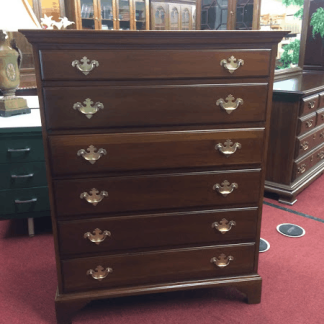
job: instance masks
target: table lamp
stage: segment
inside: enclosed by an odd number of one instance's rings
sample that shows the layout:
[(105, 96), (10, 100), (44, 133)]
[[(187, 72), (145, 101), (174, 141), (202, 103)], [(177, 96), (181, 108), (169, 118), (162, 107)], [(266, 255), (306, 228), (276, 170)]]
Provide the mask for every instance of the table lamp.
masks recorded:
[(22, 60), (22, 55), (16, 44), (15, 40), (11, 40), (10, 46), (6, 40), (7, 36), (6, 32), (11, 32), (18, 31), (18, 29), (40, 29), (41, 27), (27, 0), (0, 0), (0, 88), (4, 96), (4, 97), (0, 99), (0, 116), (6, 117), (19, 114), (30, 113), (26, 100), (15, 96), (15, 92), (18, 86), (19, 86), (20, 78), (19, 68)]

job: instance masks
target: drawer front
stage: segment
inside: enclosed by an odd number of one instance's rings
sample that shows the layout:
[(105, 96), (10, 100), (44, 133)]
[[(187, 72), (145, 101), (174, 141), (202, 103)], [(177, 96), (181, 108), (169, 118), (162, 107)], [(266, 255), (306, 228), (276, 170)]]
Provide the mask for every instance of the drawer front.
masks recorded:
[(324, 124), (324, 108), (323, 108), (321, 109), (320, 109), (316, 112), (317, 116), (317, 126)]
[(48, 187), (38, 187), (36, 188), (30, 188), (10, 190), (4, 190), (0, 191), (0, 200), (1, 204), (0, 215), (11, 214), (24, 213), (28, 213), (40, 211), (45, 211), (50, 210), (48, 192)]
[(298, 119), (298, 124), (297, 135), (301, 135), (313, 129), (316, 125), (316, 112), (313, 113)]
[[(203, 124), (210, 125), (228, 123), (257, 122), (265, 120), (268, 84), (224, 84), (222, 85), (210, 85), (128, 86), (61, 88), (44, 88), (43, 92), (45, 100), (46, 122), (48, 129), (88, 129), (125, 127), (194, 125)], [(78, 102), (80, 108), (73, 109)], [(101, 108), (96, 109), (96, 102)], [(91, 99), (92, 104), (89, 103), (86, 99)], [(80, 110), (89, 115), (83, 114)]]
[(300, 115), (301, 116), (303, 116), (313, 112), (319, 107), (319, 102), (320, 102), (318, 94), (303, 98), (301, 102)]
[[(64, 291), (67, 292), (80, 291), (90, 289), (96, 289), (160, 283), (177, 282), (184, 280), (194, 280), (248, 274), (253, 272), (255, 244), (251, 244), (231, 245), (225, 245), (217, 247), (171, 250), (158, 252), (86, 258), (75, 259), (62, 261), (62, 267)], [(101, 281), (93, 278), (98, 278), (98, 274), (104, 277)], [(221, 267), (214, 263), (214, 259), (220, 265), (225, 265), (227, 266)], [(99, 271), (101, 266), (102, 272)]]
[[(240, 50), (236, 49), (230, 50), (193, 50), (189, 49), (181, 50), (93, 50), (84, 50), (42, 50), (40, 54), (42, 79), (45, 80), (103, 80), (148, 79), (191, 78), (213, 78), (253, 76), (268, 76), (270, 72), (269, 70), (271, 50)], [(229, 64), (232, 56), (234, 56), (233, 66), (237, 65), (238, 60), (243, 60), (244, 64), (240, 66), (232, 73), (221, 65), (222, 60)], [(85, 65), (81, 60), (83, 57), (87, 57), (89, 65), (98, 61), (98, 66), (87, 73)], [(79, 70), (85, 70), (86, 74)]]
[(237, 204), (254, 204), (258, 202), (260, 191), (260, 169), (249, 170), (218, 172), (209, 172), (178, 174), (122, 177), (96, 178), (77, 180), (54, 180), (54, 189), (58, 216), (85, 214), (105, 214), (115, 212), (166, 209), (193, 207), (213, 207)]
[(198, 212), (191, 212), (147, 215), (126, 217), (96, 218), (98, 219), (58, 222), (60, 249), (64, 255), (118, 251), (127, 251), (144, 248), (161, 248), (171, 246), (199, 245), (197, 244), (211, 245), (231, 242), (232, 243), (247, 240), (253, 241), (256, 234), (258, 212), (257, 208), (246, 208), (248, 209), (217, 210)]
[(319, 108), (324, 108), (324, 92), (321, 92), (319, 95)]
[(207, 131), (142, 133), (118, 134), (85, 135), (77, 136), (52, 136), (49, 140), (52, 159), (52, 169), (54, 175), (71, 174), (91, 174), (116, 171), (162, 169), (218, 166), (223, 165), (236, 165), (261, 164), (263, 148), (264, 129), (242, 130)]
[(37, 135), (19, 136), (14, 135), (6, 136), (0, 136), (0, 163), (30, 162), (33, 161), (45, 161), (44, 155), (43, 142), (41, 134)]
[(312, 160), (314, 161), (313, 164), (315, 167), (315, 164), (319, 163), (324, 161), (324, 146), (319, 147), (314, 153), (313, 156), (314, 159)]
[(46, 169), (45, 162), (29, 162), (27, 163), (19, 163), (5, 164), (1, 165), (0, 170), (0, 190), (5, 189), (23, 188), (43, 186), (47, 186), (46, 173)]

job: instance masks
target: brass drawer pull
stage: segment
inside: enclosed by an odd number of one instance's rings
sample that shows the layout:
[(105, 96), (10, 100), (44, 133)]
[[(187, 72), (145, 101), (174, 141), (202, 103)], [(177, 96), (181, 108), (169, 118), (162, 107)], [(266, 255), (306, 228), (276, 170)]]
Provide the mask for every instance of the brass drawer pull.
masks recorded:
[(317, 156), (321, 159), (324, 159), (324, 151), (320, 151)]
[(105, 191), (101, 191), (99, 195), (98, 193), (100, 192), (95, 188), (94, 188), (90, 190), (90, 195), (86, 192), (81, 193), (80, 195), (80, 199), (86, 199), (86, 201), (94, 206), (95, 206), (100, 202), (104, 199), (103, 198), (108, 196), (108, 193)]
[(27, 152), (31, 151), (31, 148), (27, 147), (28, 148), (18, 149), (10, 149), (10, 148), (6, 151), (11, 153), (14, 152)]
[(324, 120), (324, 114), (321, 114), (321, 119)]
[(315, 106), (315, 101), (312, 101), (308, 103), (310, 109), (313, 109)]
[(234, 103), (234, 97), (230, 94), (225, 100), (228, 102), (225, 102), (223, 98), (221, 98), (216, 101), (216, 105), (219, 106), (220, 106), (228, 113), (226, 114), (230, 114), (239, 107), (240, 103), (242, 106), (244, 102), (243, 101), (241, 98), (237, 98)]
[(224, 218), (218, 223), (219, 222), (214, 222), (211, 227), (217, 229), (220, 233), (224, 234), (228, 232), (233, 228), (231, 227), (236, 225), (236, 222), (231, 220), (232, 221), (229, 221)]
[(238, 189), (238, 185), (239, 184), (235, 183), (230, 184), (226, 179), (221, 185), (217, 183), (213, 186), (213, 189), (217, 191), (225, 197), (231, 193), (232, 193), (234, 189)]
[(310, 144), (306, 141), (305, 140), (302, 144), (301, 142), (300, 148), (301, 148), (305, 151), (309, 148), (308, 144)]
[(212, 263), (221, 268), (223, 268), (229, 265), (230, 261), (233, 261), (234, 259), (233, 255), (232, 257), (231, 255), (226, 257), (226, 255), (225, 254), (221, 254), (217, 259), (217, 257), (213, 257), (210, 261)]
[(322, 138), (324, 138), (324, 132), (321, 132), (319, 137)]
[[(99, 66), (99, 62), (93, 59), (89, 65), (90, 58), (89, 60), (86, 56), (79, 61), (80, 60), (75, 60), (72, 62), (72, 66), (75, 67), (85, 75), (88, 75), (94, 68)], [(80, 62), (81, 60), (82, 64)]]
[(110, 232), (106, 230), (103, 232), (98, 228), (96, 228), (93, 232), (93, 234), (89, 232), (88, 232), (84, 234), (84, 238), (87, 239), (87, 238), (92, 242), (98, 245), (105, 240), (107, 236), (111, 237), (111, 232)]
[(16, 205), (17, 204), (23, 204), (37, 202), (37, 198), (32, 198), (34, 199), (26, 200), (17, 200), (19, 199), (15, 200)]
[[(220, 143), (218, 143), (215, 147), (215, 149), (220, 151), (222, 153), (227, 157), (228, 157), (236, 152), (237, 149), (241, 149), (241, 144), (236, 142), (234, 145), (233, 144), (233, 142), (229, 139), (225, 141), (224, 146)], [(232, 144), (233, 146), (231, 146)]]
[(220, 61), (220, 65), (222, 66), (229, 71), (229, 73), (233, 74), (239, 67), (244, 65), (244, 60), (240, 59), (237, 60), (234, 56), (231, 56), (228, 60), (224, 59)]
[(85, 151), (87, 150), (81, 149), (77, 152), (78, 157), (79, 156), (81, 156), (86, 160), (93, 164), (98, 160), (100, 159), (102, 155), (106, 155), (107, 153), (105, 149), (101, 148), (96, 152), (94, 151), (98, 150), (92, 145), (90, 145), (87, 149), (88, 152)]
[(113, 269), (108, 267), (109, 268), (104, 269), (101, 265), (97, 266), (95, 270), (91, 269), (87, 271), (87, 275), (91, 275), (93, 279), (100, 281), (107, 277), (109, 273), (110, 273), (114, 270)]
[[(93, 115), (99, 111), (99, 109), (104, 109), (104, 105), (102, 103), (98, 102), (94, 103), (90, 98), (88, 98), (82, 103), (86, 106), (84, 106), (79, 102), (78, 102), (73, 105), (73, 109), (78, 110), (83, 114), (89, 119), (92, 118)], [(94, 105), (94, 106), (91, 105), (95, 104)]]
[(298, 167), (298, 173), (303, 174), (306, 170), (306, 164), (302, 164), (302, 165)]
[(313, 120), (310, 120), (306, 121), (306, 127), (309, 128), (313, 125)]

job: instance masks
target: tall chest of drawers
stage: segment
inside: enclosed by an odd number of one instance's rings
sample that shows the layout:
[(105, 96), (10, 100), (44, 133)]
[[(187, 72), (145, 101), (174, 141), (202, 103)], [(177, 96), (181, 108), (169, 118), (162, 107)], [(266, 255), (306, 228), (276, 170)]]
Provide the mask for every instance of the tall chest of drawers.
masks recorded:
[(34, 48), (40, 101), (42, 109), (43, 129), (57, 260), (58, 282), (56, 305), (58, 323), (70, 323), (72, 314), (93, 299), (170, 291), (174, 290), (232, 285), (247, 295), (248, 303), (259, 303), (261, 295), (261, 279), (257, 272), (265, 161), (274, 67), (277, 44), (286, 32), (152, 32), (22, 31)]

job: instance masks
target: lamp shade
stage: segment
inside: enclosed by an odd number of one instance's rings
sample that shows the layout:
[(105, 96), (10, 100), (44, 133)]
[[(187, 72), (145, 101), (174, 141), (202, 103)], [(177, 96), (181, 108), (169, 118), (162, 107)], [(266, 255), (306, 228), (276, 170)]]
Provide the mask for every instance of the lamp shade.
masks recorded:
[(18, 31), (18, 29), (40, 29), (41, 27), (27, 0), (0, 0), (0, 30), (11, 32)]

